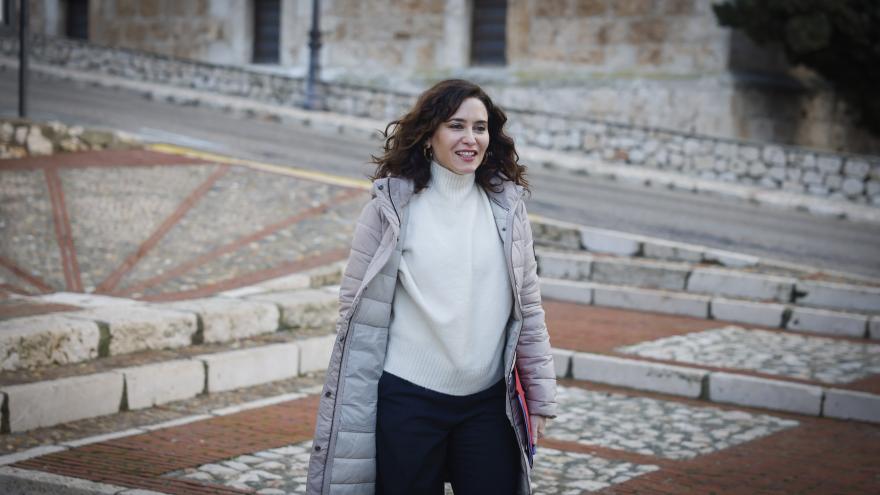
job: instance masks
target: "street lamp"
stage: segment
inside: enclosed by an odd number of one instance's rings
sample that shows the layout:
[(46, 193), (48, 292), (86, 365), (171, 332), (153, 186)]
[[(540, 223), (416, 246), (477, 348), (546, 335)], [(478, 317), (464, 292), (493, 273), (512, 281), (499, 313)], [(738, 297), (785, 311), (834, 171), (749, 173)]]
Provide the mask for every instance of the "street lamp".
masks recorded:
[(27, 97), (28, 63), (28, 11), (28, 0), (20, 0), (19, 23), (19, 100), (18, 113), (20, 118), (26, 118), (27, 114)]
[(319, 56), (321, 45), (320, 22), (320, 0), (312, 0), (312, 24), (309, 33), (309, 64), (306, 85), (306, 95), (304, 105), (305, 109), (316, 110), (324, 109), (321, 98), (317, 90), (316, 85), (320, 77), (320, 67)]

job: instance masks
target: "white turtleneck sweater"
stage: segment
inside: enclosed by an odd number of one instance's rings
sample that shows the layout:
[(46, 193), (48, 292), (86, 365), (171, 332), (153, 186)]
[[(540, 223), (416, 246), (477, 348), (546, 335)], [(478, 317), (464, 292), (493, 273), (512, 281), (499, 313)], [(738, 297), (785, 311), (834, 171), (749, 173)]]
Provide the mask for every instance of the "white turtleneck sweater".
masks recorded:
[(461, 396), (476, 393), (489, 387), (503, 377), (502, 357), (506, 326), (512, 306), (512, 292), (501, 239), (498, 235), (488, 197), (476, 183), (474, 174), (458, 175), (432, 162), (430, 183), (410, 200), (408, 221), (393, 303), (388, 346), (384, 370), (416, 384), (445, 394)]

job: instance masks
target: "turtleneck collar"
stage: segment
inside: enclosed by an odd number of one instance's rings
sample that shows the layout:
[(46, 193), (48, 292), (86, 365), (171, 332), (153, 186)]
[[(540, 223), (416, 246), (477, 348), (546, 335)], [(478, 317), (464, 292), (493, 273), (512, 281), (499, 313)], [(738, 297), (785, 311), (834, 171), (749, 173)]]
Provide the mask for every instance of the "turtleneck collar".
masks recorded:
[(460, 175), (453, 172), (444, 167), (435, 161), (431, 162), (431, 174), (430, 187), (432, 187), (445, 198), (453, 201), (462, 199), (473, 190), (475, 183), (475, 173)]

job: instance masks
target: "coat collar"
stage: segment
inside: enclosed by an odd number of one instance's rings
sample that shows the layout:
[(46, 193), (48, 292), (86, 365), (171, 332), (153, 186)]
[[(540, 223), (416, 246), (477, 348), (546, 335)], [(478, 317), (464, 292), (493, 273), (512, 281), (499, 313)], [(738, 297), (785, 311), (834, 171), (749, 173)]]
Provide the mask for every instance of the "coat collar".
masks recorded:
[[(379, 197), (390, 201), (393, 208), (402, 208), (408, 204), (414, 193), (414, 185), (411, 180), (397, 177), (389, 177), (373, 181), (372, 192), (373, 197)], [(524, 193), (524, 188), (508, 180), (499, 180), (496, 187), (485, 191), (489, 198), (506, 210), (513, 208)]]

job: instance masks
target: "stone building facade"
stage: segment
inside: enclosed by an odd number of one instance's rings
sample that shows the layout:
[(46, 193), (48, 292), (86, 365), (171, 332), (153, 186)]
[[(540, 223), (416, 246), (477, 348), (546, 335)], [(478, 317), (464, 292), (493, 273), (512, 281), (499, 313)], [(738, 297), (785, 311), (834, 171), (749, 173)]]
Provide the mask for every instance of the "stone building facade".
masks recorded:
[[(321, 0), (322, 72), (324, 79), (415, 93), (437, 79), (454, 76), (480, 81), (503, 105), (624, 124), (671, 129), (716, 137), (780, 143), (840, 151), (879, 153), (880, 141), (854, 125), (846, 107), (815, 76), (787, 67), (779, 51), (755, 47), (745, 38), (717, 25), (709, 0)], [(87, 5), (89, 42), (100, 45), (133, 49), (174, 57), (301, 76), (308, 66), (312, 0), (31, 0), (34, 32), (62, 37), (70, 27), (66, 19), (74, 6)], [(500, 47), (502, 58), (486, 65), (475, 58), (487, 32)], [(270, 64), (255, 65), (256, 46), (274, 42), (277, 54)]]

